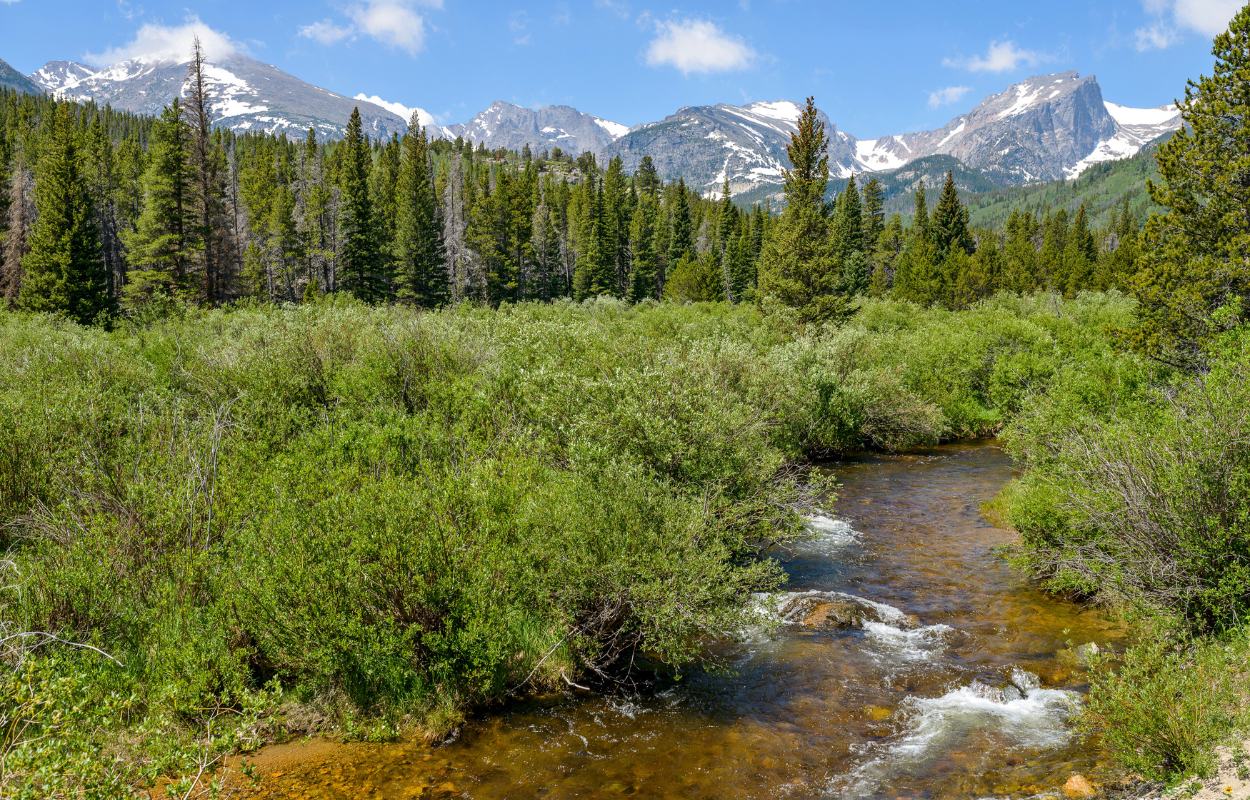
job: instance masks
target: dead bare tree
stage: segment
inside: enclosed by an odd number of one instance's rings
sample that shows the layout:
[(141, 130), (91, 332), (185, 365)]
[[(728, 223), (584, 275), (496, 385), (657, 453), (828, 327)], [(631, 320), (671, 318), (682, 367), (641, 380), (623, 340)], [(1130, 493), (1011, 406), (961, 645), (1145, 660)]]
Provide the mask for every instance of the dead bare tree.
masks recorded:
[(216, 222), (221, 213), (221, 194), (220, 157), (212, 137), (213, 116), (210, 92), (205, 73), (205, 54), (198, 35), (193, 38), (192, 59), (188, 68), (186, 115), (192, 135), (192, 167), (194, 174), (197, 209), (203, 242), (204, 300), (210, 305), (218, 301), (219, 285), (218, 243), (215, 238)]

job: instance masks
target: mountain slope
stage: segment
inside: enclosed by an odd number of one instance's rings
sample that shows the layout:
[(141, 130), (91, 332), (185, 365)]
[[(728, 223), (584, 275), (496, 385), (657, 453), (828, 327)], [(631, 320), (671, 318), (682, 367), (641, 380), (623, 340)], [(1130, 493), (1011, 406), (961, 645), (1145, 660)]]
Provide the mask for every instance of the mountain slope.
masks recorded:
[(468, 122), (449, 126), (442, 130), (450, 138), (459, 136), (493, 150), (500, 148), (519, 151), (528, 143), (534, 151), (556, 148), (578, 155), (585, 151), (599, 153), (629, 129), (625, 126), (590, 115), (565, 105), (545, 106), (532, 109), (497, 100), (487, 109)]
[[(1181, 125), (1176, 108), (1132, 109), (1105, 102), (1096, 79), (1068, 72), (1031, 78), (988, 97), (969, 112), (958, 116), (939, 129), (862, 141), (824, 120), (830, 141), (828, 149), (831, 177), (844, 179), (852, 173), (891, 173), (917, 160), (947, 155), (995, 185), (1008, 186), (1073, 177), (1097, 162), (1133, 155), (1145, 143)], [(604, 156), (623, 155), (627, 169), (635, 168), (643, 155), (650, 153), (663, 178), (684, 177), (688, 183), (706, 191), (717, 191), (727, 175), (734, 194), (758, 198), (779, 195), (782, 169), (789, 165), (784, 151), (798, 118), (799, 106), (785, 101), (737, 107), (725, 105), (684, 108), (659, 123), (638, 126), (606, 148)], [(964, 185), (973, 187), (972, 173), (964, 173)]]
[(20, 73), (5, 61), (0, 60), (0, 86), (29, 94), (41, 94), (43, 90), (35, 83)]
[(1158, 145), (1172, 135), (1167, 133), (1143, 147), (1131, 157), (1093, 164), (1076, 179), (1021, 187), (1000, 188), (985, 193), (964, 195), (962, 199), (968, 204), (972, 224), (990, 227), (1002, 227), (1013, 210), (1043, 214), (1049, 209), (1065, 208), (1070, 216), (1084, 203), (1092, 227), (1100, 227), (1106, 223), (1112, 210), (1128, 199), (1131, 213), (1141, 223), (1150, 213), (1164, 210), (1152, 202), (1146, 190), (1146, 179), (1161, 180), (1155, 159)]
[[(658, 122), (636, 126), (605, 149), (604, 159), (620, 155), (627, 171), (634, 171), (645, 155), (651, 157), (661, 177), (670, 180), (682, 177), (691, 187), (718, 192), (727, 176), (734, 194), (747, 193), (762, 186), (775, 187), (782, 183), (782, 169), (790, 165), (785, 151), (795, 130), (802, 108), (788, 101), (754, 103), (741, 107), (726, 105), (686, 107)], [(848, 164), (853, 162), (853, 139), (837, 131), (833, 123), (821, 113), (830, 141), (830, 164), (833, 175), (845, 177), (851, 173)]]
[[(371, 136), (385, 136), (405, 130), (408, 122), (391, 111), (368, 102), (354, 100), (297, 79), (275, 67), (235, 53), (223, 58), (210, 60), (206, 72), (211, 89), (216, 124), (239, 131), (262, 130), (301, 136), (312, 126), (321, 136), (341, 137), (353, 109), (359, 107), (364, 128)], [(90, 99), (139, 113), (159, 114), (162, 108), (181, 92), (187, 73), (187, 63), (137, 58), (99, 69), (75, 62), (53, 61), (28, 77), (44, 90), (78, 100)]]

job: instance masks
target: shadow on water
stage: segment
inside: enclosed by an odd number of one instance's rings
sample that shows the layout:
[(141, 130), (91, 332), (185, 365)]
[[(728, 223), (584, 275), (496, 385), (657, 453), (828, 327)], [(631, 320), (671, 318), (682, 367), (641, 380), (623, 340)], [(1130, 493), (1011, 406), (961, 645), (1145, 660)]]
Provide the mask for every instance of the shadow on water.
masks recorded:
[[(1098, 755), (1069, 733), (1068, 713), (1084, 684), (1081, 670), (1060, 654), (1074, 643), (1122, 646), (1123, 631), (1103, 614), (1054, 599), (1037, 590), (994, 554), (1012, 535), (987, 524), (978, 509), (1012, 477), (1012, 465), (1000, 448), (984, 443), (951, 445), (903, 455), (871, 454), (823, 465), (841, 484), (824, 517), (812, 520), (815, 539), (775, 553), (791, 577), (786, 591), (764, 603), (790, 621), (777, 632), (756, 636), (728, 651), (735, 675), (693, 674), (648, 696), (632, 699), (558, 695), (530, 699), (500, 714), (468, 722), (456, 743), (432, 750), (418, 744), (356, 745), (322, 754), (264, 783), (262, 797), (675, 798), (964, 798), (1026, 796), (1058, 786), (1074, 771), (1098, 775)], [(842, 608), (859, 615), (853, 627), (811, 624), (823, 608)]]

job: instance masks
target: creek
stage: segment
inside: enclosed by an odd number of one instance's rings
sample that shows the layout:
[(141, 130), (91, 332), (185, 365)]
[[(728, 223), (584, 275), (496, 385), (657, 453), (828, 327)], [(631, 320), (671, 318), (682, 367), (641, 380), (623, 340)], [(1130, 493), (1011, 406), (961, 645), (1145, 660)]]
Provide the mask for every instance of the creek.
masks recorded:
[[(986, 523), (980, 510), (1014, 475), (1010, 458), (992, 443), (954, 444), (907, 454), (869, 454), (826, 465), (840, 485), (824, 513), (809, 521), (816, 538), (774, 553), (791, 577), (784, 593), (761, 600), (761, 615), (779, 614), (786, 622), (777, 630), (763, 626), (743, 643), (724, 650), (733, 674), (695, 672), (636, 696), (608, 698), (573, 692), (536, 697), (467, 723), (454, 743), (432, 749), (416, 743), (338, 746), (267, 781), (266, 796), (312, 798), (400, 797), (545, 798), (954, 798), (1025, 797), (1056, 790), (1075, 771), (1097, 779), (1104, 773), (1100, 754), (1070, 731), (1069, 710), (1086, 686), (1072, 647), (1093, 641), (1100, 647), (1123, 648), (1124, 631), (1106, 615), (1045, 595), (1004, 562), (997, 550), (1013, 536)], [(830, 622), (838, 614), (855, 617), (850, 625)]]

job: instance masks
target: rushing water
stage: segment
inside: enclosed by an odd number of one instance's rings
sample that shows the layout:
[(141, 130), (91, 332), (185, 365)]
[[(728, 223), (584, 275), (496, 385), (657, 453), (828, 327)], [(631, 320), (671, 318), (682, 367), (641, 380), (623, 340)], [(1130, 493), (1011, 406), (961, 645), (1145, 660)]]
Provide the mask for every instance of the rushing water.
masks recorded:
[[(761, 614), (780, 614), (788, 623), (771, 634), (762, 631), (729, 652), (735, 675), (696, 674), (632, 700), (568, 694), (536, 698), (466, 725), (455, 743), (432, 750), (416, 743), (339, 748), (284, 773), (263, 790), (274, 797), (673, 798), (964, 798), (1028, 796), (1060, 786), (1072, 772), (1098, 775), (1097, 755), (1068, 732), (1068, 711), (1084, 686), (1081, 672), (1064, 651), (1086, 642), (1117, 646), (1121, 631), (1105, 617), (1038, 593), (994, 553), (1010, 536), (984, 522), (978, 509), (1012, 477), (1012, 463), (998, 448), (985, 445), (952, 445), (910, 455), (869, 455), (830, 465), (841, 486), (825, 514), (810, 520), (815, 538), (777, 555), (791, 577), (785, 594), (761, 599)], [(846, 629), (816, 624), (829, 607), (858, 615), (858, 625)]]

